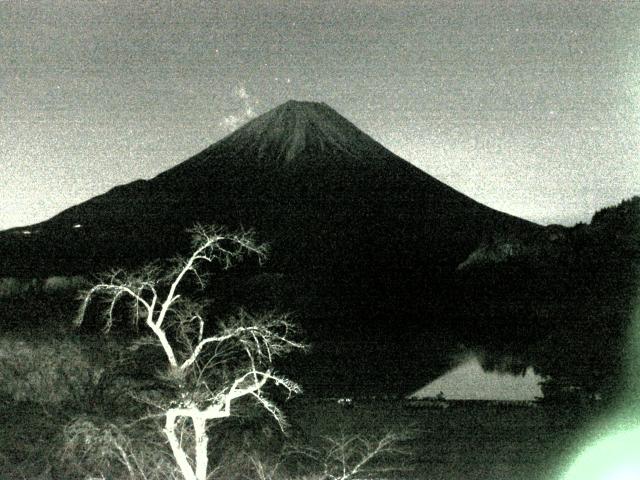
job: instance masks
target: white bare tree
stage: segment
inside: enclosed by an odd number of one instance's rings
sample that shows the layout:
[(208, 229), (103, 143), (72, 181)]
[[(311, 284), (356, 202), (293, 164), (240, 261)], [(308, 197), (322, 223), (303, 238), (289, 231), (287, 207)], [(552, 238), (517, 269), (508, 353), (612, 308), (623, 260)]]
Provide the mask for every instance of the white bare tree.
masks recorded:
[[(115, 271), (105, 276), (85, 293), (77, 322), (82, 324), (89, 304), (95, 296), (106, 299), (104, 331), (108, 332), (113, 327), (118, 303), (129, 300), (130, 320), (137, 325), (142, 321), (151, 333), (138, 342), (159, 344), (166, 360), (162, 374), (179, 386), (177, 397), (167, 405), (163, 405), (164, 431), (177, 465), (186, 480), (205, 480), (208, 476), (208, 421), (229, 417), (234, 409), (234, 402), (241, 398), (253, 398), (273, 416), (280, 426), (284, 429), (284, 418), (281, 412), (265, 393), (264, 387), (271, 384), (281, 387), (290, 395), (301, 391), (298, 385), (275, 372), (272, 367), (274, 358), (306, 346), (294, 338), (295, 328), (286, 315), (266, 314), (254, 316), (243, 310), (227, 321), (219, 323), (215, 329), (207, 328), (202, 301), (194, 301), (185, 296), (183, 291), (193, 279), (202, 288), (206, 281), (203, 264), (216, 262), (226, 269), (248, 253), (263, 259), (266, 254), (266, 246), (257, 244), (250, 233), (230, 234), (217, 227), (197, 226), (192, 231), (194, 240), (192, 254), (187, 258), (178, 259), (174, 267), (166, 271), (153, 263), (134, 273)], [(179, 432), (179, 425), (185, 426), (185, 420), (191, 421), (196, 445), (185, 445)]]

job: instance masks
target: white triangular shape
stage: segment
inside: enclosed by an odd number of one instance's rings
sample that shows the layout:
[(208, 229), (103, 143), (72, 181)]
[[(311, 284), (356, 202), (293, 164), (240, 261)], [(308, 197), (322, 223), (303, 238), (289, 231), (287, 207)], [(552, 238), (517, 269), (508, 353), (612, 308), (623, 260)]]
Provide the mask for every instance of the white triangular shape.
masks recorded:
[(520, 375), (516, 376), (506, 373), (488, 372), (483, 369), (477, 358), (473, 357), (467, 361), (412, 394), (409, 398), (435, 398), (443, 396), (448, 400), (487, 400), (510, 401), (531, 401), (543, 396), (539, 383), (544, 379), (535, 374), (530, 366), (524, 376)]

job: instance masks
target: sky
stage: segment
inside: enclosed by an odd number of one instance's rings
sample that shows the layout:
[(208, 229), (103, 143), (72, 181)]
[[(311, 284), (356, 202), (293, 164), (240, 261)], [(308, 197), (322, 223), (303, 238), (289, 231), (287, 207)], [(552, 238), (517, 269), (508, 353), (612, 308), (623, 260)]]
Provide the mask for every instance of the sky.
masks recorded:
[(456, 189), (489, 206), (542, 224), (587, 222), (596, 210), (640, 193), (640, 2), (636, 1), (378, 1), (369, 0), (275, 1), (55, 1), (29, 2), (0, 0), (0, 229), (40, 222), (68, 207), (135, 179), (152, 177), (210, 145), (246, 121), (290, 99), (324, 101), (393, 152)]

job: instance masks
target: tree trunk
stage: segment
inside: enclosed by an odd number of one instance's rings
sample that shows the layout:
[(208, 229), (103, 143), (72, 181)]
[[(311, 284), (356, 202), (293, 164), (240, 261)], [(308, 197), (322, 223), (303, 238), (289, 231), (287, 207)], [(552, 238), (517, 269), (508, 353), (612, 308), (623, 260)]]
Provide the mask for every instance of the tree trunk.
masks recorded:
[(175, 459), (185, 480), (199, 480), (188, 461), (188, 459), (179, 441), (175, 431), (176, 413), (171, 411), (171, 408), (166, 414), (166, 420), (164, 432), (168, 439)]
[(207, 452), (208, 450), (208, 436), (206, 432), (206, 419), (201, 417), (192, 417), (195, 433), (196, 475), (197, 480), (206, 480), (207, 476), (208, 460)]

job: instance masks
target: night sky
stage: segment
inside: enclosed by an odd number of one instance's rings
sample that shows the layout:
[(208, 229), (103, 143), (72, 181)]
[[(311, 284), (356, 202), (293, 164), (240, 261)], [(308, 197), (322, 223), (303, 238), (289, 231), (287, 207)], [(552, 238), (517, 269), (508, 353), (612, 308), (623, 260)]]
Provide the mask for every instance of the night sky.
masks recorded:
[(0, 229), (41, 221), (70, 206), (134, 179), (151, 177), (191, 156), (251, 118), (289, 99), (324, 101), (395, 153), (453, 187), (487, 205), (537, 222), (570, 224), (588, 220), (594, 211), (640, 192), (640, 1), (512, 1), (492, 2), (316, 1), (296, 2), (246, 0), (222, 2), (144, 2), (0, 1), (0, 169)]

